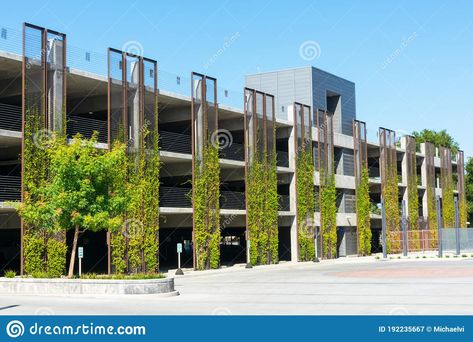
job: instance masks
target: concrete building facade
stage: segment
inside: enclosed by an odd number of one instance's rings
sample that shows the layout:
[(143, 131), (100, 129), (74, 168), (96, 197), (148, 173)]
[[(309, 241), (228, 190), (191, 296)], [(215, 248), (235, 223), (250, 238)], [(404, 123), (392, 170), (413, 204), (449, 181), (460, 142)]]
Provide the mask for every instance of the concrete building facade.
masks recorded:
[[(357, 119), (354, 83), (313, 67), (303, 67), (247, 76), (244, 86), (273, 95), (275, 100), (278, 189), (280, 204), (278, 227), (280, 261), (298, 261), (296, 226), (294, 123), (294, 103), (299, 102), (312, 108), (312, 132), (314, 160), (317, 160), (318, 129), (316, 116), (319, 109), (331, 114), (333, 122), (333, 159), (337, 196), (337, 257), (357, 255), (357, 226), (353, 123)], [(191, 267), (193, 263), (193, 209), (189, 194), (192, 190), (192, 132), (191, 111), (192, 98), (189, 77), (171, 74), (157, 69), (158, 85), (160, 151), (162, 165), (160, 176), (160, 205), (159, 256), (161, 269), (175, 268), (177, 264), (176, 243), (183, 243), (182, 267)], [(1, 27), (0, 50), (0, 274), (7, 269), (20, 270), (21, 250), (20, 218), (9, 202), (21, 200), (22, 161), (20, 157), (22, 142), (22, 79), (24, 56), (21, 47), (21, 31)], [(231, 142), (220, 151), (221, 182), (220, 187), (221, 241), (220, 246), (221, 266), (246, 262), (245, 173), (243, 92), (232, 92), (220, 86), (217, 90), (218, 116), (218, 129), (226, 133)], [(98, 131), (99, 148), (107, 148), (109, 131), (108, 114), (111, 105), (108, 97), (110, 80), (107, 76), (107, 55), (68, 46), (64, 90), (66, 94), (66, 132), (69, 138), (78, 132), (89, 138), (93, 131)], [(373, 235), (372, 252), (379, 252), (381, 220), (378, 209), (381, 201), (380, 146), (378, 142), (367, 142), (367, 160), (370, 178), (370, 196), (374, 208), (371, 217)], [(426, 222), (428, 218), (427, 197), (429, 158), (432, 157), (435, 193), (441, 195), (440, 173), (441, 161), (437, 152), (428, 156), (426, 144), (421, 144), (415, 153), (417, 167), (420, 221)], [(106, 233), (85, 233), (79, 238), (87, 253), (83, 268), (85, 272), (106, 272), (107, 242)], [(407, 197), (408, 176), (407, 169), (406, 137), (402, 137), (396, 144), (395, 150), (399, 179), (400, 202)], [(455, 160), (463, 158), (461, 152), (452, 159), (451, 167), (454, 174), (464, 173)], [(314, 175), (314, 187), (319, 186), (320, 173), (317, 169)], [(320, 213), (314, 211), (314, 223), (320, 226)], [(459, 197), (464, 190), (460, 185), (453, 193)], [(62, 105), (55, 99), (55, 105)]]

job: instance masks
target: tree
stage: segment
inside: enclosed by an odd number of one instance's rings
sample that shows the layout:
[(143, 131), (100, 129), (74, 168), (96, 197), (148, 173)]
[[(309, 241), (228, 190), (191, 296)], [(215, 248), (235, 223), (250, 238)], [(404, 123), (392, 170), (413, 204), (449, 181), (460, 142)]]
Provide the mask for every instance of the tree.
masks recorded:
[(47, 152), (49, 156), (49, 179), (31, 191), (40, 194), (41, 201), (26, 201), (20, 205), (19, 212), (22, 218), (29, 224), (43, 228), (52, 233), (70, 230), (74, 230), (74, 235), (68, 274), (71, 278), (73, 274), (79, 229), (97, 231), (109, 229), (113, 231), (119, 229), (123, 224), (123, 215), (126, 205), (126, 161), (125, 146), (121, 144), (115, 144), (111, 151), (104, 151), (96, 148), (96, 136), (89, 140), (84, 139), (77, 134), (70, 144), (66, 144), (64, 139), (52, 139), (48, 145)]
[(443, 146), (448, 148), (453, 152), (451, 153), (456, 153), (459, 149), (459, 144), (453, 138), (446, 130), (437, 131), (428, 129), (424, 129), (421, 131), (414, 131), (412, 134), (415, 139), (417, 144), (425, 142), (429, 142), (433, 143), (436, 147)]

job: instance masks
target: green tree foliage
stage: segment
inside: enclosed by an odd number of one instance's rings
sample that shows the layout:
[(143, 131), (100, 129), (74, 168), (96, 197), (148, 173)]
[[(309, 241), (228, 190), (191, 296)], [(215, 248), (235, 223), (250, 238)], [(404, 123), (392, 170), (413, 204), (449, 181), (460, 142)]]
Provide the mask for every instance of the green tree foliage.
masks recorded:
[[(49, 156), (49, 179), (35, 188), (34, 192), (40, 194), (41, 201), (25, 201), (20, 205), (19, 212), (22, 218), (30, 225), (43, 227), (47, 232), (55, 234), (74, 229), (74, 240), (72, 248), (68, 275), (73, 276), (76, 249), (79, 229), (97, 231), (105, 229), (118, 230), (123, 224), (122, 216), (126, 203), (125, 189), (121, 186), (124, 182), (125, 173), (119, 172), (126, 163), (125, 146), (117, 144), (111, 151), (101, 151), (95, 147), (96, 137), (86, 141), (78, 134), (70, 144), (66, 144), (63, 139), (53, 139), (49, 142), (49, 146), (46, 150)], [(60, 253), (61, 249), (56, 246), (47, 246), (51, 253)], [(55, 263), (47, 266), (52, 269), (60, 267)]]
[(323, 239), (323, 254), (328, 258), (333, 258), (337, 257), (337, 226), (336, 222), (337, 214), (337, 209), (336, 202), (337, 196), (335, 184), (335, 178), (333, 174), (327, 175), (321, 169), (320, 174), (320, 203), (321, 223), (321, 227)]
[(453, 138), (446, 130), (437, 131), (428, 129), (425, 129), (421, 131), (414, 131), (412, 134), (415, 139), (417, 144), (425, 142), (429, 142), (433, 143), (437, 147), (443, 146), (451, 149), (452, 153), (456, 153), (459, 149), (459, 144)]
[(360, 181), (356, 190), (357, 202), (357, 224), (358, 226), (359, 252), (360, 255), (371, 255), (371, 238), (372, 238), (370, 214), (371, 210), (371, 205), (369, 191), (369, 174), (367, 166), (363, 166), (361, 170), (361, 177)]
[(253, 265), (274, 263), (278, 263), (278, 221), (279, 199), (277, 192), (276, 160), (275, 156), (268, 158), (265, 153), (260, 161), (255, 154), (248, 168), (247, 212), (248, 218), (248, 225), (250, 244), (250, 260)]
[(315, 203), (314, 174), (314, 164), (311, 149), (302, 149), (299, 153), (296, 160), (297, 200), (297, 217), (298, 235), (299, 257), (299, 261), (312, 261), (315, 257), (314, 234), (314, 222)]
[(220, 230), (220, 207), (219, 203), (220, 191), (220, 170), (218, 150), (218, 146), (209, 143), (204, 147), (202, 164), (196, 163), (195, 168), (193, 187), (194, 225), (195, 242), (196, 264), (196, 269), (201, 270), (212, 268), (212, 269), (219, 268), (220, 254), (219, 246), (221, 237)]

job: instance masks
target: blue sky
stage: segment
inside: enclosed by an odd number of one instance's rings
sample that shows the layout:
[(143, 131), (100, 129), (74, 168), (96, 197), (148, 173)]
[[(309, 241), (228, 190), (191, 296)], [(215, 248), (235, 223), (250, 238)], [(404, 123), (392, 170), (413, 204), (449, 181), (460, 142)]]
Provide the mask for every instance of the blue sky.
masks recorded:
[[(108, 46), (121, 48), (126, 42), (138, 41), (145, 55), (158, 60), (160, 68), (173, 73), (187, 75), (192, 71), (201, 71), (218, 78), (219, 84), (226, 88), (241, 91), (245, 74), (297, 66), (312, 65), (356, 82), (357, 117), (368, 123), (369, 136), (373, 139), (379, 125), (404, 133), (425, 128), (446, 129), (457, 139), (468, 156), (473, 156), (473, 140), (471, 136), (473, 123), (473, 4), (469, 1), (376, 1), (295, 1), (285, 2), (274, 0), (250, 1), (63, 1), (22, 1), (3, 2), (1, 25), (19, 29), (23, 20), (67, 33), (69, 44), (105, 53)], [(316, 57), (310, 61), (301, 57), (300, 47), (306, 41), (316, 42)], [(217, 52), (225, 46), (223, 53)]]

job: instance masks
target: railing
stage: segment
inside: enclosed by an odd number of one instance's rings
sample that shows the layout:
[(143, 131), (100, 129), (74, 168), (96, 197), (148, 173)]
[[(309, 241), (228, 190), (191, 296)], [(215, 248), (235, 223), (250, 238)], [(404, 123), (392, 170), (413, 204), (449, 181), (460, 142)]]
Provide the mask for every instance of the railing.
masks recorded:
[(288, 152), (282, 151), (277, 151), (277, 166), (285, 167), (289, 167), (289, 156)]
[(279, 195), (279, 210), (282, 211), (290, 211), (290, 196), (286, 195)]
[(223, 209), (240, 209), (244, 210), (245, 208), (245, 193), (241, 192), (227, 191), (221, 191), (220, 196), (220, 207)]
[[(188, 188), (171, 187), (161, 186), (160, 189), (160, 207), (171, 207), (188, 208), (192, 207), (192, 201), (190, 196), (192, 195), (192, 189)], [(223, 209), (245, 209), (245, 195), (243, 192), (225, 191), (221, 191), (220, 198), (220, 207)]]
[(107, 142), (107, 122), (105, 121), (90, 118), (86, 118), (77, 116), (70, 116), (67, 121), (67, 134), (70, 139), (78, 133), (82, 134), (83, 138), (90, 138), (95, 130), (98, 132), (98, 142), (105, 143)]
[(243, 144), (233, 143), (232, 144), (220, 150), (219, 157), (221, 158), (233, 160), (243, 161), (245, 160), (244, 149)]
[(166, 131), (159, 131), (160, 141), (160, 149), (164, 151), (168, 151), (172, 152), (190, 154), (192, 153), (192, 148), (191, 144), (192, 144), (191, 136), (189, 135), (178, 133)]
[(188, 188), (169, 187), (161, 186), (159, 190), (159, 194), (160, 198), (159, 199), (161, 207), (173, 207), (188, 208), (192, 207), (192, 202), (190, 197), (192, 189)]
[[(106, 46), (99, 52), (86, 49), (69, 44), (67, 45), (67, 67), (106, 77), (107, 73), (107, 61)], [(158, 69), (159, 88), (168, 91), (186, 96), (190, 96), (190, 74), (177, 74), (160, 69)], [(0, 30), (2, 30), (2, 34), (0, 38), (0, 51), (10, 52), (18, 55), (22, 55), (22, 32), (20, 27), (16, 28), (9, 28), (4, 26), (0, 26)], [(243, 92), (239, 90), (233, 90), (219, 86), (217, 89), (218, 95), (218, 102), (221, 104), (239, 108), (242, 106)], [(209, 60), (206, 64), (211, 65), (214, 60)], [(126, 45), (121, 48), (127, 48)], [(144, 46), (145, 51), (147, 46)], [(140, 49), (142, 47), (136, 46)]]
[(15, 131), (21, 131), (22, 129), (21, 125), (22, 125), (21, 119), (22, 111), (20, 106), (17, 106), (0, 103), (0, 129), (10, 130)]
[(15, 201), (21, 199), (21, 177), (15, 176), (0, 176), (0, 202), (9, 201)]

